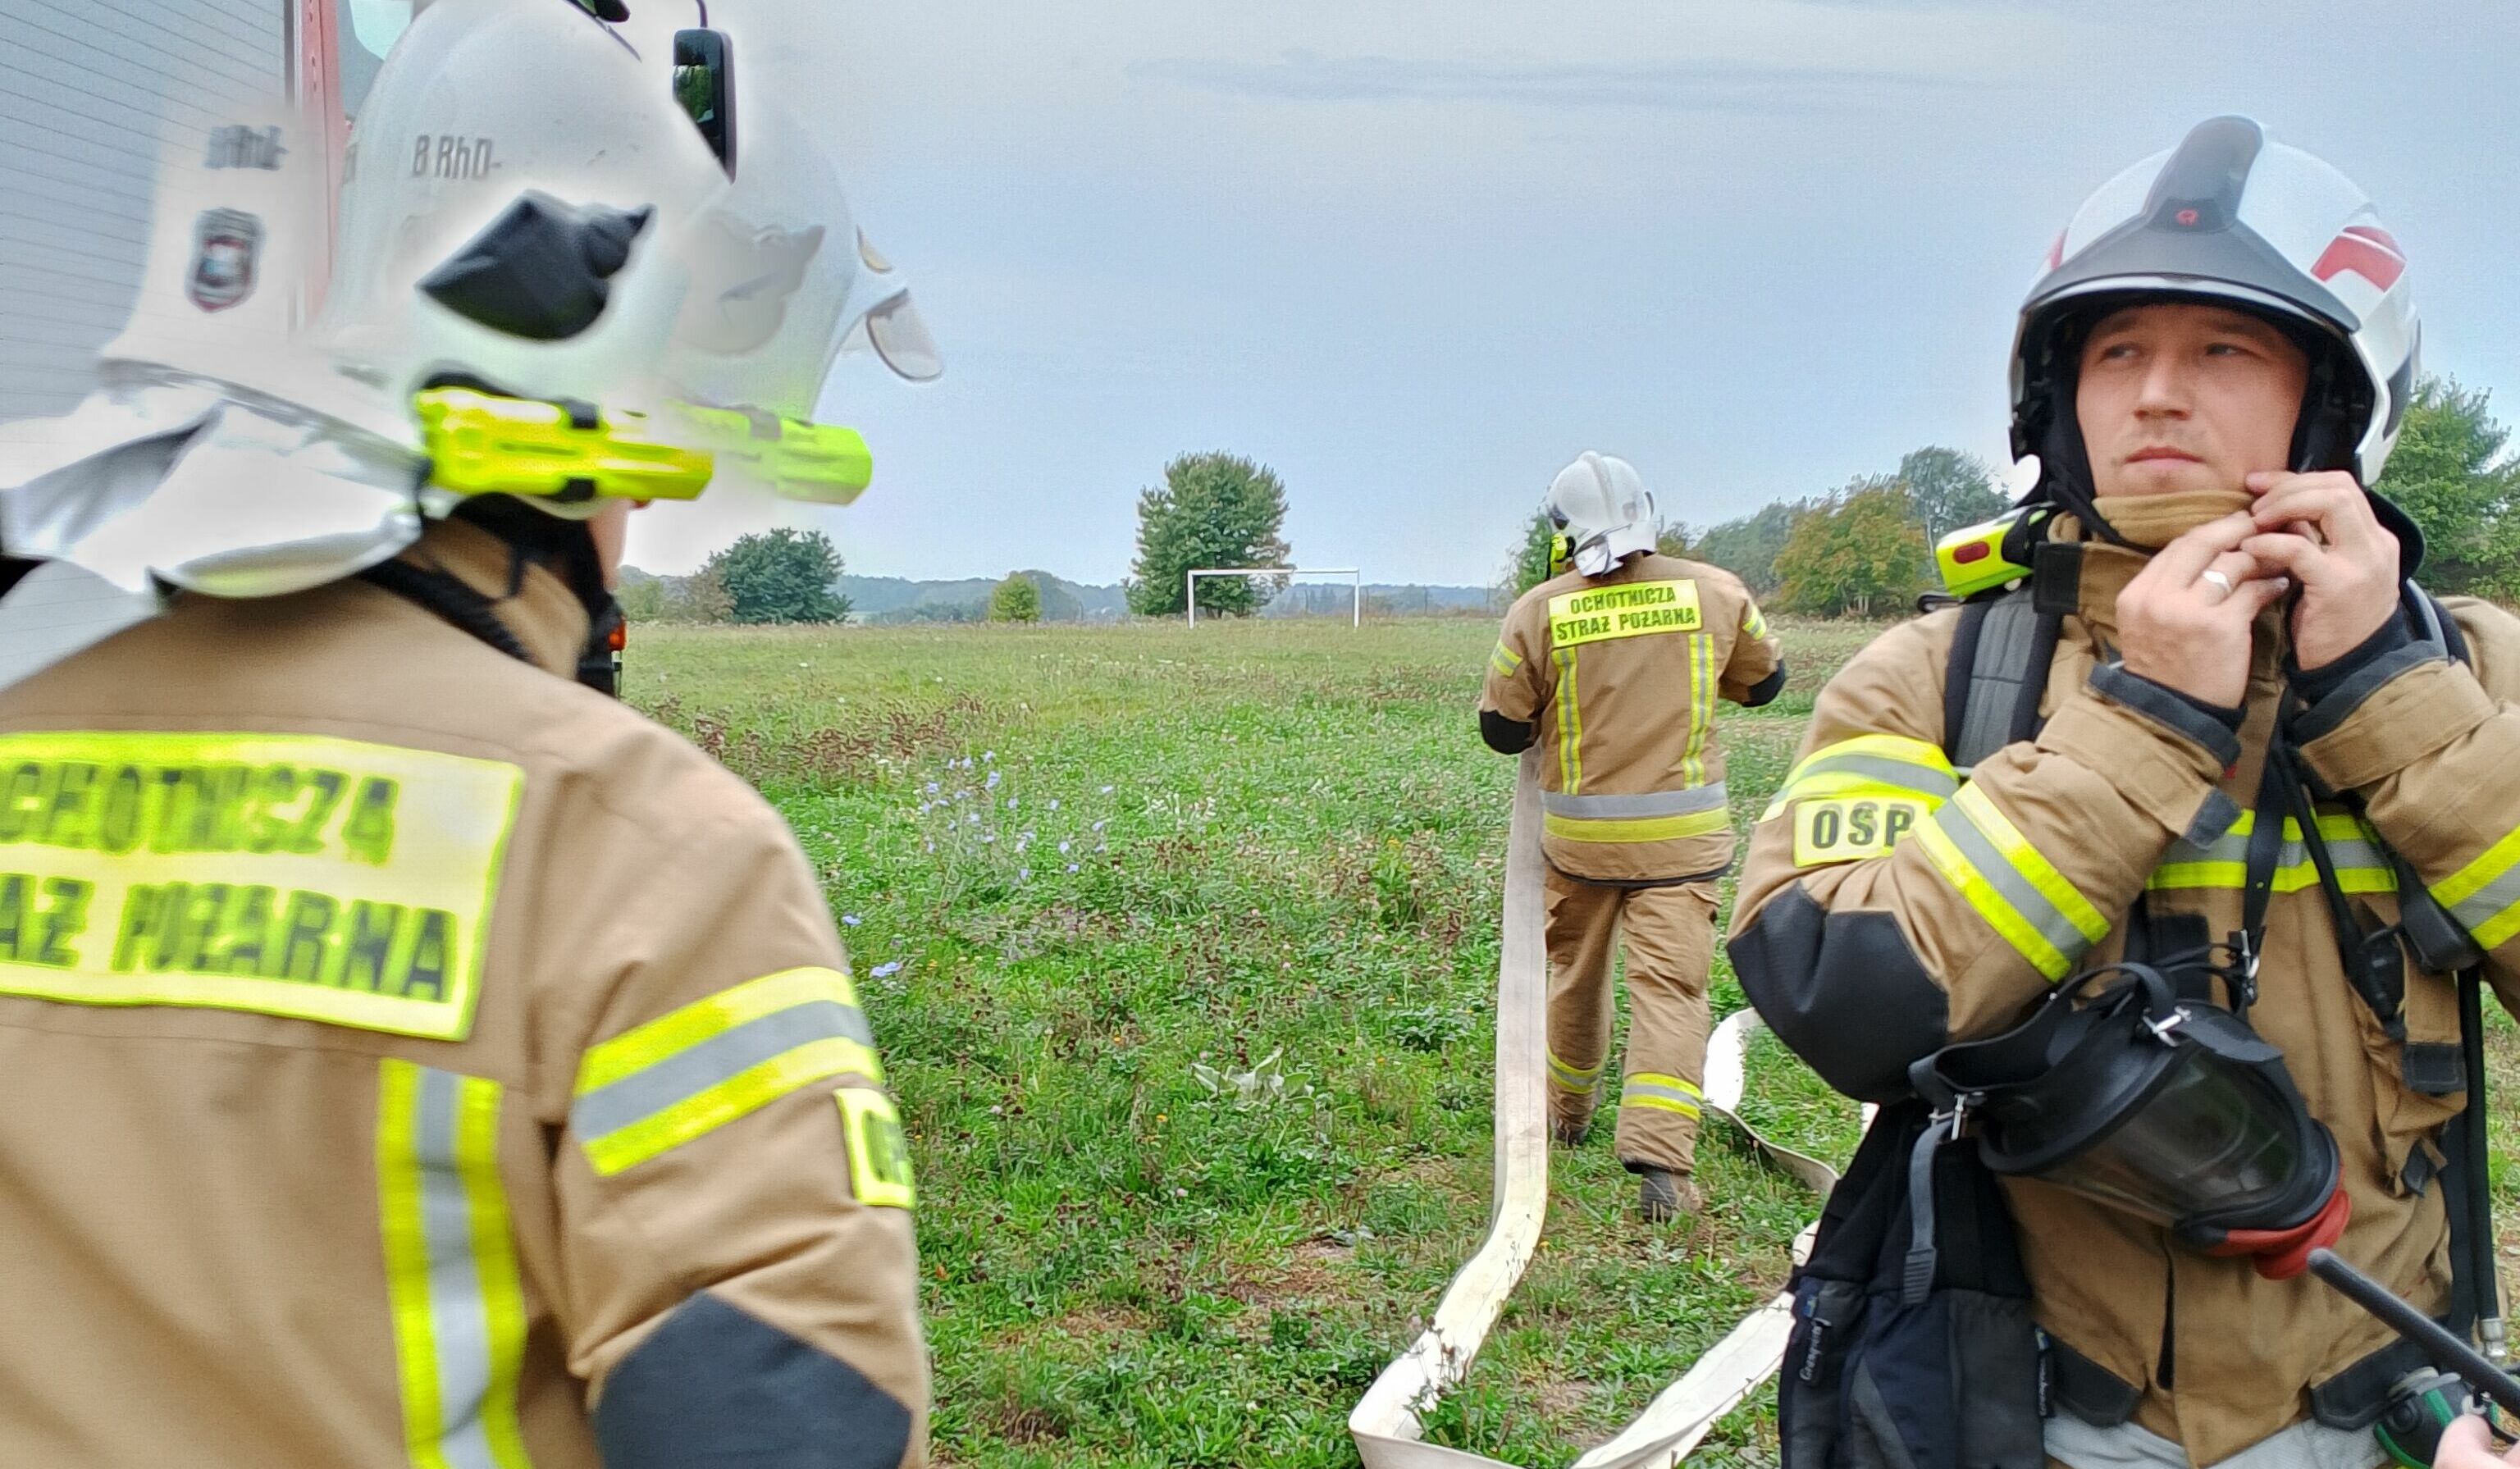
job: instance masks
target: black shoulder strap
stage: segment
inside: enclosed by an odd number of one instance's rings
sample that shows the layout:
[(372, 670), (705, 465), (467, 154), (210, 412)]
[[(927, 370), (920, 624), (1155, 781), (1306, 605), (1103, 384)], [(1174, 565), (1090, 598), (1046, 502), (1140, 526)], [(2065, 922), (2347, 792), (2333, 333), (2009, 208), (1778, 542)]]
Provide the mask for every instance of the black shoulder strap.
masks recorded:
[(1965, 604), (1946, 674), (1945, 751), (1956, 768), (1968, 769), (2007, 744), (2035, 734), (2037, 711), (2062, 621), (2038, 608), (2032, 589), (2025, 587), (1989, 600)]

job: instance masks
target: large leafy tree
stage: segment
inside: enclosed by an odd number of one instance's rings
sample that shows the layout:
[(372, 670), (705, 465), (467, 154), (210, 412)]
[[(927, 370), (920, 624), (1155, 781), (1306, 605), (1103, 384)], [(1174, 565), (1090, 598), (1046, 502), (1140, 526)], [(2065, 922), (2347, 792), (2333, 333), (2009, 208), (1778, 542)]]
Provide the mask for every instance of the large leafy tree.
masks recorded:
[(2509, 431), (2489, 413), (2487, 391), (2464, 389), (2452, 378), (2427, 378), (2419, 381), (2387, 468), (2376, 488), (2404, 508), (2423, 530), (2428, 552), (2421, 580), (2435, 592), (2475, 594), (2508, 601), (2520, 599), (2520, 465), (2504, 457)]
[(1724, 567), (1741, 578), (1752, 594), (1764, 598), (1775, 594), (1778, 587), (1778, 560), (1798, 516), (1814, 507), (1811, 501), (1773, 502), (1751, 514), (1716, 524), (1699, 536), (1692, 547), (1692, 557)]
[(2003, 512), (2006, 502), (1989, 466), (1972, 455), (1938, 445), (1912, 451), (1903, 458), (1895, 474), (1912, 500), (1928, 548), (1954, 530), (1989, 519)]
[[(1125, 591), (1132, 612), (1149, 616), (1178, 614), (1185, 609), (1185, 573), (1191, 569), (1262, 567), (1285, 564), (1290, 550), (1281, 536), (1285, 508), (1283, 484), (1273, 470), (1246, 458), (1218, 452), (1179, 456), (1166, 466), (1164, 485), (1141, 492), (1137, 556)], [(1282, 578), (1217, 578), (1200, 589), (1202, 610), (1248, 614), (1275, 593)]]
[(1826, 615), (1868, 615), (1886, 610), (1920, 591), (1926, 549), (1912, 502), (1895, 477), (1873, 476), (1854, 480), (1843, 492), (1800, 513), (1775, 562), (1782, 606)]
[(851, 603), (832, 589), (843, 568), (842, 556), (825, 532), (781, 527), (745, 536), (712, 556), (699, 574), (722, 584), (728, 603), (728, 620), (742, 624), (786, 623), (827, 623), (846, 620)]
[(1552, 575), (1551, 556), (1554, 534), (1546, 507), (1535, 511), (1523, 527), (1518, 542), (1509, 554), (1497, 588), (1509, 601)]
[(1028, 576), (1018, 572), (1011, 574), (994, 589), (989, 605), (988, 615), (990, 621), (1032, 623), (1042, 620), (1042, 598), (1037, 584)]

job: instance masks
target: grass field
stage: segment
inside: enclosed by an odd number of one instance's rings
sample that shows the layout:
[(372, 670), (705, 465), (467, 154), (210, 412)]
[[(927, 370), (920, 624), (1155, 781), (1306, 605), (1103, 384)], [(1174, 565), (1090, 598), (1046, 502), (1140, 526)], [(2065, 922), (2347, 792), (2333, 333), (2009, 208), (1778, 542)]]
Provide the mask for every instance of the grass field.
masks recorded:
[[(631, 647), (629, 695), (765, 788), (824, 873), (914, 1137), (939, 1461), (961, 1466), (1353, 1465), (1344, 1416), (1372, 1375), (1410, 1340), (1487, 1227), (1497, 920), (1511, 764), (1479, 745), (1469, 712), (1494, 629), (1481, 621), (1343, 624), (745, 631), (641, 629)], [(1723, 1140), (1701, 1150), (1701, 1174), (1718, 1207), (1677, 1233), (1639, 1224), (1603, 1126), (1579, 1153), (1555, 1155), (1548, 1240), (1465, 1387), (1429, 1425), (1430, 1439), (1528, 1464), (1562, 1464), (1617, 1428), (1784, 1277), (1787, 1243), (1818, 1202)], [(1872, 628), (1782, 621), (1796, 675), (1777, 704), (1725, 722), (1736, 819), (1747, 824), (1781, 778), (1820, 682)], [(1768, 1042), (1752, 1055), (1756, 1120), (1822, 1155), (1843, 1158), (1856, 1133), (1854, 1112)], [(1692, 1462), (1772, 1461), (1773, 1414), (1765, 1398), (1728, 1419)], [(1718, 1012), (1741, 1001), (1718, 955)]]

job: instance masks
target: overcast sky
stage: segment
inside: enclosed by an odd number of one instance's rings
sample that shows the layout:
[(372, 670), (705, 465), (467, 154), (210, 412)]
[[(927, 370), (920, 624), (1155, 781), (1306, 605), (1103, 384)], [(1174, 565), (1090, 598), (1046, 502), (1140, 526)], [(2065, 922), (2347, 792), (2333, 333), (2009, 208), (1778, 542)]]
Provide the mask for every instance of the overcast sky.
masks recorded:
[[(1486, 583), (1554, 469), (1586, 447), (1634, 459), (1669, 513), (1699, 525), (1891, 467), (1905, 450), (1939, 441), (2004, 462), (2005, 364), (2015, 308), (2050, 241), (2087, 192), (2209, 114), (2243, 111), (2357, 178), (2411, 256), (2428, 366), (2493, 390), (2503, 416), (2520, 415), (2519, 8), (2498, 0), (2451, 3), (1954, 0), (1949, 3), (1610, 0), (1550, 6), (1461, 0), (712, 0), (721, 19), (792, 25), (793, 44), (765, 77), (823, 128), (867, 232), (911, 279), (948, 363), (942, 381), (913, 388), (863, 356), (844, 360), (826, 391), (824, 415), (864, 429), (878, 479), (856, 508), (786, 513), (832, 532), (855, 573), (947, 578), (1036, 566), (1096, 583), (1127, 573), (1138, 494), (1179, 451), (1229, 449), (1274, 466), (1288, 486), (1287, 537), (1302, 564), (1362, 566), (1370, 580)], [(645, 512), (632, 538), (635, 563), (676, 572), (774, 511), (733, 500)]]

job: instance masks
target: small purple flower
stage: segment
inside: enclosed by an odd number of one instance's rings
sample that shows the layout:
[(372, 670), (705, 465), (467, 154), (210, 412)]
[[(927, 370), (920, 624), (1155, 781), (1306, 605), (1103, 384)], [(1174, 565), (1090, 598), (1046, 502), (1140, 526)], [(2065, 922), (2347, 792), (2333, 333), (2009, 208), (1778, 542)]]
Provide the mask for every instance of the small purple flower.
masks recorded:
[(1103, 831), (1107, 824), (1107, 819), (1095, 821), (1091, 829), (1098, 833)]
[(1110, 784), (1105, 784), (1100, 787), (1100, 793), (1107, 795), (1112, 793), (1116, 787)]
[(941, 789), (938, 781), (930, 780), (925, 783), (925, 792), (930, 795), (937, 795)]
[(1058, 843), (1058, 851), (1062, 856), (1070, 852), (1072, 844), (1068, 840), (1063, 840)]
[(844, 924), (852, 927), (859, 926), (862, 921), (861, 916), (854, 914), (843, 914), (841, 920)]
[(988, 763), (994, 764), (994, 751), (986, 751), (983, 756), (983, 760)]
[(1060, 802), (1056, 798), (1052, 798), (1048, 803), (1048, 809), (1054, 812), (1059, 809)]
[(992, 790), (996, 789), (1001, 782), (1001, 773), (992, 771), (986, 779), (985, 787)]
[(873, 978), (887, 978), (899, 972), (904, 965), (900, 962), (894, 960), (875, 966), (871, 972)]
[(1069, 873), (1074, 873), (1078, 871), (1079, 868), (1078, 864), (1072, 862), (1066, 865), (1065, 870)]
[(1024, 881), (1028, 880), (1031, 874), (1031, 869), (1027, 867), (1019, 868), (1018, 876), (1020, 881)]

